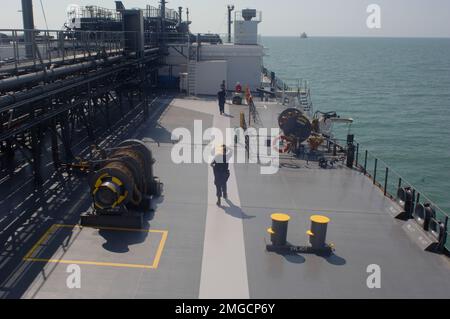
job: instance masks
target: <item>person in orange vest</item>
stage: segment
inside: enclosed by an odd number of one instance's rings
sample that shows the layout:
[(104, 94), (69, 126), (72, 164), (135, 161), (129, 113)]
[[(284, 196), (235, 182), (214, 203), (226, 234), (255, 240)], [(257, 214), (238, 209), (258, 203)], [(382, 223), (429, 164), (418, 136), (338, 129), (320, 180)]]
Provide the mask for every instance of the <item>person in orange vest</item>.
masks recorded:
[(247, 85), (246, 89), (246, 93), (245, 95), (247, 104), (251, 104), (250, 103), (252, 99), (252, 97), (251, 92), (249, 87)]

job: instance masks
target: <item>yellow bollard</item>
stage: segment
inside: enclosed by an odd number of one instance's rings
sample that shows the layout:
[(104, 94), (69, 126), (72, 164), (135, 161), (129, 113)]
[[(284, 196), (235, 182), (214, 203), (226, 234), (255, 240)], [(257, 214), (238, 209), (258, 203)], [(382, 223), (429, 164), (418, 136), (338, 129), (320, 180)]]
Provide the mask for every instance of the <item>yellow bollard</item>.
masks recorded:
[(311, 229), (307, 231), (307, 234), (310, 238), (310, 244), (314, 250), (320, 250), (326, 247), (326, 242), (327, 228), (330, 221), (328, 217), (317, 215), (315, 215), (310, 218), (311, 222)]
[(267, 230), (270, 235), (271, 235), (271, 239), (272, 245), (278, 247), (287, 245), (287, 240), (288, 224), (290, 220), (290, 216), (286, 214), (279, 213), (271, 214), (272, 223), (272, 227)]

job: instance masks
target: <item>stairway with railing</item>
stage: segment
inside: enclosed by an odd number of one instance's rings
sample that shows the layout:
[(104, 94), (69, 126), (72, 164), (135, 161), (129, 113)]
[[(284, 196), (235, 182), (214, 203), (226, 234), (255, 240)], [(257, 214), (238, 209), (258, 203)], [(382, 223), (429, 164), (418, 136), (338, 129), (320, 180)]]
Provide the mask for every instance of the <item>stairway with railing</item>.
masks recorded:
[(191, 96), (195, 96), (196, 94), (196, 61), (194, 61), (190, 60), (188, 66), (188, 95)]

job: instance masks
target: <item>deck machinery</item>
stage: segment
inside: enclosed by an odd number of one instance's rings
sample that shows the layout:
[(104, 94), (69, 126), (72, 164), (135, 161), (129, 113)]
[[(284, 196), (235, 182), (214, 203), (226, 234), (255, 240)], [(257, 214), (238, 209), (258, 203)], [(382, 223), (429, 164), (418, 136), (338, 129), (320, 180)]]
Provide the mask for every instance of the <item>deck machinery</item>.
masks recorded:
[(150, 211), (152, 207), (151, 201), (153, 197), (160, 197), (162, 193), (162, 184), (153, 173), (153, 166), (155, 162), (149, 145), (139, 140), (126, 140), (110, 150), (108, 155), (103, 151), (100, 158), (90, 162), (85, 162), (77, 167), (91, 173), (90, 180), (90, 192), (93, 203), (92, 208), (81, 216), (81, 226), (121, 227), (139, 229), (143, 228), (143, 220), (144, 214)]
[[(30, 40), (23, 45), (14, 40), (8, 44), (14, 55), (10, 62), (0, 64), (0, 150), (1, 170), (12, 176), (18, 167), (25, 163), (32, 168), (35, 183), (37, 187), (43, 184), (51, 162), (55, 172), (62, 172), (64, 168), (73, 165), (78, 154), (80, 143), (87, 141), (92, 145), (99, 143), (101, 134), (108, 131), (129, 112), (136, 112), (146, 118), (150, 115), (150, 99), (157, 84), (158, 73), (164, 53), (163, 48), (167, 34), (183, 40), (189, 24), (181, 20), (181, 9), (177, 12), (165, 8), (166, 1), (161, 1), (160, 10), (149, 6), (144, 10), (127, 10), (118, 2), (116, 11), (92, 7), (74, 10), (75, 17), (72, 25), (61, 31), (37, 30), (30, 32), (26, 30), (2, 31), (9, 32), (12, 39), (25, 36)], [(100, 187), (93, 190), (94, 206), (103, 213), (114, 208), (141, 209), (149, 207), (148, 197), (161, 193), (150, 172), (142, 182), (136, 174), (137, 166), (147, 167), (152, 165), (151, 150), (135, 141), (135, 146), (128, 145), (126, 150), (115, 151), (103, 166), (99, 167)], [(28, 217), (22, 216), (4, 228), (5, 238), (9, 235), (8, 228), (12, 232)], [(120, 200), (115, 207), (103, 206), (102, 201), (118, 194)], [(32, 5), (27, 0), (23, 16), (32, 17)], [(132, 158), (134, 165), (126, 164), (117, 157)], [(109, 171), (112, 179), (104, 180), (100, 175)], [(25, 46), (26, 54), (22, 55), (20, 46)], [(26, 20), (28, 26), (34, 22)]]

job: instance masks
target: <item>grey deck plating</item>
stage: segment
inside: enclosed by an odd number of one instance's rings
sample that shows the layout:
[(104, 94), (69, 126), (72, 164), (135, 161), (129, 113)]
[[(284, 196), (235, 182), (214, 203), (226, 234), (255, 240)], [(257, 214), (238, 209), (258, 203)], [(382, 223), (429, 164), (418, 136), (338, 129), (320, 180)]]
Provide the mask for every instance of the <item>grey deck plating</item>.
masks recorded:
[[(189, 164), (175, 165), (171, 160), (171, 132), (180, 126), (193, 131), (193, 120), (202, 120), (204, 130), (213, 125), (221, 128), (238, 126), (240, 107), (228, 106), (230, 117), (219, 117), (215, 101), (175, 99), (162, 115), (157, 125), (147, 123), (140, 127), (133, 136), (160, 142), (153, 150), (157, 161), (155, 172), (165, 184), (165, 195), (155, 204), (156, 214), (147, 216), (149, 231), (131, 232), (120, 230), (96, 230), (54, 226), (52, 231), (39, 244), (21, 249), (22, 257), (29, 257), (12, 274), (3, 290), (12, 296), (15, 290), (24, 291), (22, 298), (220, 298), (239, 297), (262, 298), (450, 298), (449, 258), (422, 251), (407, 235), (402, 228), (403, 222), (394, 219), (389, 212), (394, 205), (362, 174), (345, 168), (322, 170), (313, 163), (292, 160), (290, 165), (284, 165), (276, 175), (261, 175), (258, 165), (233, 164), (230, 185), (230, 200), (221, 209), (215, 206), (212, 189), (210, 167), (206, 164)], [(312, 255), (298, 255), (284, 256), (265, 252), (266, 228), (270, 226), (270, 214), (281, 211), (292, 216), (289, 228), (288, 240), (294, 244), (306, 244), (310, 216), (317, 213), (330, 217), (328, 240), (336, 245), (336, 254), (329, 258)], [(382, 271), (382, 288), (373, 290), (366, 288), (367, 265), (378, 264)], [(67, 266), (72, 263), (79, 264), (82, 272), (81, 289), (68, 289), (66, 283), (68, 275)], [(281, 107), (269, 103), (266, 110), (261, 104), (258, 109), (265, 127), (273, 127)], [(13, 285), (20, 276), (29, 277), (21, 287)], [(83, 198), (84, 207), (89, 202), (89, 198)]]

